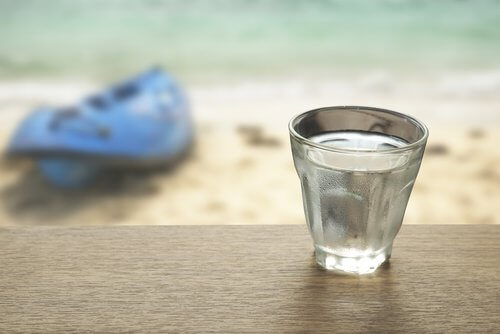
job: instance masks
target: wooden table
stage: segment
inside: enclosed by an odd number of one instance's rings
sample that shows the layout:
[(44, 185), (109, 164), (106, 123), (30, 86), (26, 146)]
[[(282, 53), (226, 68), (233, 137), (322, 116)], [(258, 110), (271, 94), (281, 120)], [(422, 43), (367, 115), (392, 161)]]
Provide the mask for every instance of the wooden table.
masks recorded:
[(321, 270), (313, 261), (311, 240), (304, 226), (291, 225), (287, 226), (194, 226), (78, 227), (0, 228), (0, 333), (125, 332), (268, 332), (383, 333), (500, 333), (500, 226), (469, 226), (447, 225), (404, 226), (396, 240), (391, 261), (373, 275), (360, 277), (335, 274)]

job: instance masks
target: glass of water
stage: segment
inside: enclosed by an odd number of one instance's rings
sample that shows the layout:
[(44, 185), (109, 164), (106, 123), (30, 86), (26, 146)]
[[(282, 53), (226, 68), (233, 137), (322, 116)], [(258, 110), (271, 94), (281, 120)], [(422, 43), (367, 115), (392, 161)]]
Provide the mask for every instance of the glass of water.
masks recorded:
[(313, 239), (317, 264), (327, 269), (360, 274), (371, 273), (391, 256), (393, 241), (401, 226), (408, 200), (420, 166), (428, 135), (426, 126), (414, 118), (394, 111), (367, 107), (343, 106), (317, 109), (300, 114), (290, 121), (289, 127), (294, 163), (301, 182), (304, 208), (307, 224)]

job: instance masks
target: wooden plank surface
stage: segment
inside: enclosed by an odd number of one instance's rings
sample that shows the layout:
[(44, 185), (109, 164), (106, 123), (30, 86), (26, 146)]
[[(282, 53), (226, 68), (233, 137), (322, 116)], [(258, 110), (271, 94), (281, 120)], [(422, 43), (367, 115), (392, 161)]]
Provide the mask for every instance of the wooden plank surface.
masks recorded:
[(0, 333), (125, 332), (283, 332), (368, 333), (500, 333), (500, 226), (414, 226), (404, 226), (396, 240), (391, 261), (372, 276), (344, 276), (323, 271), (314, 264), (310, 239), (305, 226), (163, 226), (58, 228), (54, 227), (0, 229)]

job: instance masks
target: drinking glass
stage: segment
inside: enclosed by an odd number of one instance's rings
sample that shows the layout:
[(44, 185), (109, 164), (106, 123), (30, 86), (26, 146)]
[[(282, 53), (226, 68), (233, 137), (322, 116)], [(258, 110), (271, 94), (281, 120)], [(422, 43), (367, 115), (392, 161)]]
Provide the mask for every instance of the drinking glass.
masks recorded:
[(301, 182), (304, 210), (308, 227), (314, 243), (316, 262), (327, 269), (359, 274), (372, 273), (391, 256), (393, 241), (400, 228), (409, 198), (420, 166), (428, 135), (426, 126), (411, 116), (393, 111), (378, 108), (351, 106), (342, 106), (315, 109), (296, 116), (289, 122), (289, 128), (294, 164)]

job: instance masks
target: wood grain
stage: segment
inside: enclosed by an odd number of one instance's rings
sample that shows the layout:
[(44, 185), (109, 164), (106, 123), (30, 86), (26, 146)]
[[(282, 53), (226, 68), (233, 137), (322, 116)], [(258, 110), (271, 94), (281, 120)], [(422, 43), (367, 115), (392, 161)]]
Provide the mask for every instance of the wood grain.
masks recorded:
[(0, 229), (0, 333), (123, 332), (229, 332), (404, 333), (500, 333), (500, 226), (404, 226), (396, 240), (391, 261), (373, 275), (359, 277), (334, 274), (321, 270), (313, 262), (311, 240), (304, 226), (288, 225), (284, 226), (160, 226), (56, 228), (52, 227)]

